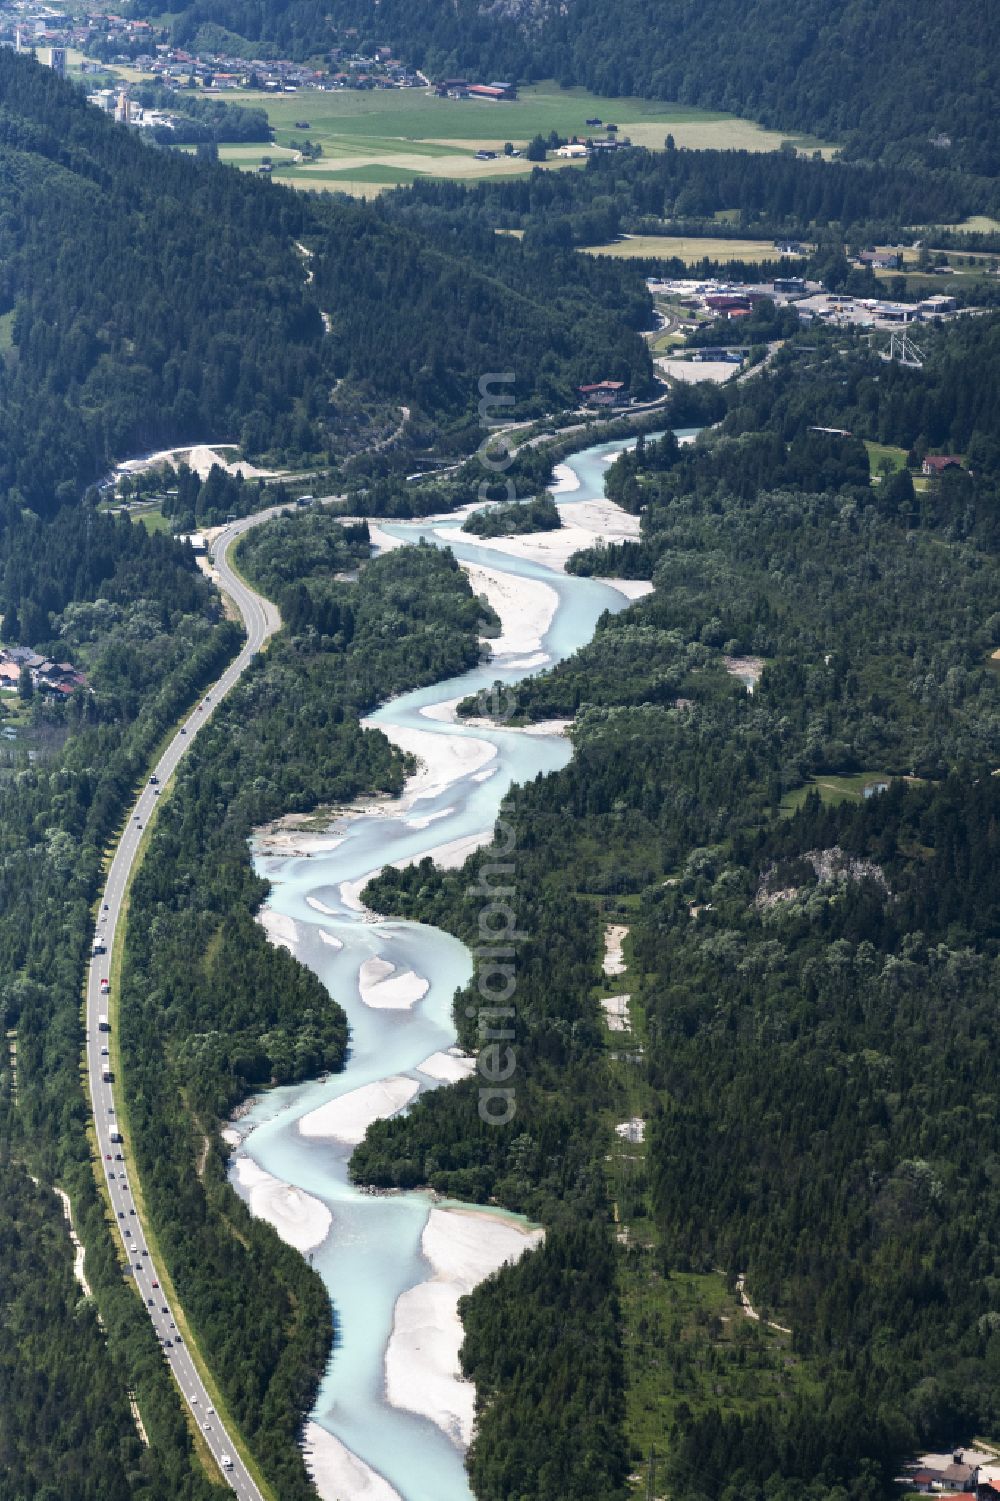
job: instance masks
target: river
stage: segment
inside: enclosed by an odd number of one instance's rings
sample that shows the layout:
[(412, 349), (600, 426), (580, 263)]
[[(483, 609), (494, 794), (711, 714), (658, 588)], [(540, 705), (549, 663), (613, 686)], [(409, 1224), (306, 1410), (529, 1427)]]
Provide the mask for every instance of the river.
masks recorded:
[[(328, 840), (317, 839), (309, 855), (256, 855), (256, 867), (272, 884), (269, 922), (345, 1007), (351, 1026), (350, 1054), (343, 1072), (325, 1079), (268, 1092), (234, 1125), (242, 1138), (233, 1158), (234, 1184), (248, 1202), (259, 1170), (311, 1196), (315, 1231), (309, 1257), (328, 1288), (336, 1316), (337, 1338), (307, 1433), (321, 1495), (392, 1501), (473, 1501), (456, 1433), (387, 1401), (385, 1356), (398, 1296), (433, 1275), (421, 1245), (432, 1197), (421, 1190), (376, 1197), (348, 1183), (349, 1143), (301, 1132), (303, 1118), (361, 1088), (386, 1080), (402, 1091), (438, 1087), (417, 1066), (455, 1044), (451, 1013), (454, 992), (471, 978), (471, 956), (462, 943), (436, 929), (404, 921), (375, 921), (356, 904), (357, 884), (386, 863), (416, 860), (440, 846), (490, 832), (508, 787), (565, 765), (572, 749), (565, 737), (469, 727), (428, 717), (423, 711), (501, 680), (513, 684), (543, 665), (537, 654), (497, 658), (456, 678), (395, 698), (372, 715), (371, 722), (489, 745), (460, 774), (409, 809), (386, 805), (338, 823)], [(395, 540), (449, 542), (458, 558), (516, 577), (545, 581), (559, 599), (542, 641), (545, 665), (559, 661), (590, 640), (602, 611), (627, 608), (628, 598), (607, 583), (568, 576), (504, 552), (461, 542), (460, 521), (381, 525)], [(576, 504), (602, 498), (607, 462), (626, 445), (620, 442), (583, 451), (571, 458), (559, 502), (568, 523)], [(408, 1009), (381, 1009), (361, 1001), (360, 983), (372, 999), (374, 959), (404, 988), (426, 980), (426, 994)], [(364, 1464), (355, 1471), (343, 1453), (341, 1445)]]

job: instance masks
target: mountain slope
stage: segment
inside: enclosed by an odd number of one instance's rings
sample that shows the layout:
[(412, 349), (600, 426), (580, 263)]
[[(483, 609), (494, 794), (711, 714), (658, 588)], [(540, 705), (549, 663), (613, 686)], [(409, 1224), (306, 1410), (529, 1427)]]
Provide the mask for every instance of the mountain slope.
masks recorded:
[[(151, 146), (86, 105), (80, 93), (34, 62), (5, 50), (0, 55), (0, 335), (0, 482), (1, 491), (43, 513), (70, 499), (125, 452), (193, 441), (242, 441), (255, 451), (323, 461), (331, 432), (330, 389), (338, 377), (368, 383), (374, 397), (413, 404), (434, 428), (475, 411), (480, 374), (514, 364), (519, 398), (528, 402), (568, 396), (574, 383), (607, 375), (630, 379), (637, 390), (650, 382), (649, 355), (615, 310), (620, 289), (640, 286), (634, 273), (591, 269), (566, 256), (556, 284), (552, 261), (488, 236), (454, 236), (444, 252), (410, 229), (393, 226), (374, 208), (340, 199), (304, 196), (224, 167)], [(308, 284), (298, 241), (316, 249), (315, 282)], [(648, 304), (632, 299), (631, 317), (639, 322)], [(332, 319), (333, 334), (325, 335), (320, 308)]]
[(792, 8), (778, 0), (459, 0), (382, 0), (375, 9), (365, 0), (337, 0), (319, 16), (314, 0), (196, 0), (174, 22), (186, 42), (206, 23), (301, 51), (321, 51), (356, 26), (363, 51), (370, 43), (391, 42), (407, 59), (436, 76), (462, 73), (523, 79), (551, 77), (613, 96), (638, 95), (733, 111), (782, 129), (804, 129), (846, 145), (852, 155), (926, 160), (996, 175), (1000, 169), (1000, 127), (994, 106), (1000, 40), (997, 8), (985, 0), (959, 0), (947, 7), (903, 0), (806, 0)]

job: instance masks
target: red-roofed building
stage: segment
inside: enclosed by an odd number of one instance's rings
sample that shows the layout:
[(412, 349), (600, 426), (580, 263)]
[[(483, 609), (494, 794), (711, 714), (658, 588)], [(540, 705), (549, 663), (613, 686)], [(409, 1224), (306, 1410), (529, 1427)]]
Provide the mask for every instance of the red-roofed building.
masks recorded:
[(724, 312), (740, 309), (749, 311), (751, 301), (746, 297), (741, 295), (725, 294), (709, 294), (704, 299), (705, 306), (713, 311)]
[(922, 465), (922, 474), (926, 476), (939, 475), (949, 468), (961, 469), (962, 465), (961, 460), (958, 456), (948, 455), (929, 455), (924, 458)]
[(627, 394), (623, 382), (607, 380), (579, 387), (578, 391), (585, 405), (592, 406), (615, 406), (624, 404), (627, 400)]

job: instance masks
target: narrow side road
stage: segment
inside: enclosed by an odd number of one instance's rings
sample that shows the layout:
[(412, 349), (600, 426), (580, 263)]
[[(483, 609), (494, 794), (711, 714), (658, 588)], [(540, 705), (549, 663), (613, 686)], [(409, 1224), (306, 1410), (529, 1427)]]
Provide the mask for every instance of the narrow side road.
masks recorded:
[[(106, 988), (116, 947), (123, 942), (122, 904), (131, 874), (137, 863), (143, 828), (154, 814), (159, 788), (165, 785), (219, 703), (235, 685), (254, 656), (281, 624), (277, 607), (248, 587), (229, 564), (229, 549), (242, 534), (279, 513), (281, 506), (233, 522), (217, 539), (214, 550), (216, 569), (223, 587), (240, 611), (247, 634), (246, 644), (166, 746), (132, 809), (114, 854), (100, 904), (93, 944), (104, 952), (95, 953), (89, 969), (86, 997), (86, 1063), (99, 1157), (128, 1264), (176, 1382), (222, 1474), (238, 1496), (249, 1501), (263, 1501), (262, 1493), (248, 1472), (214, 1408), (189, 1351), (178, 1332), (178, 1310), (164, 1293), (162, 1275), (148, 1248), (146, 1229), (134, 1200), (124, 1160), (124, 1143), (118, 1126), (111, 1068), (109, 1015), (115, 1014)], [(211, 1351), (204, 1351), (206, 1362), (211, 1365)]]

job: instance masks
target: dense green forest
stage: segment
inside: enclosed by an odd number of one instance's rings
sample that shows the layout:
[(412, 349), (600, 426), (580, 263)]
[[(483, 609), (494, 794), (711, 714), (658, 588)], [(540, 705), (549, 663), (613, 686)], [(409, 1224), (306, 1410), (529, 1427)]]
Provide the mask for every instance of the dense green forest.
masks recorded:
[[(1000, 321), (986, 317), (921, 332), (922, 370), (884, 363), (844, 331), (800, 330), (755, 381), (679, 390), (648, 426), (713, 426), (691, 447), (651, 436), (608, 470), (608, 494), (642, 519), (639, 540), (577, 555), (573, 572), (653, 579), (654, 593), (600, 626), (577, 656), (518, 688), (518, 719), (574, 718), (572, 763), (512, 793), (503, 812), (518, 842), (518, 1115), (513, 1131), (483, 1129), (473, 1081), (423, 1096), (408, 1116), (376, 1124), (352, 1160), (356, 1180), (509, 1205), (546, 1223), (545, 1248), (490, 1279), (465, 1301), (464, 1367), (479, 1389), (471, 1481), (489, 1501), (621, 1501), (652, 1449), (674, 1501), (883, 1501), (906, 1454), (999, 1432), (995, 1085), (999, 648)], [(575, 253), (626, 228), (697, 227), (808, 238), (833, 285), (847, 275), (842, 247), (997, 209), (991, 15), (967, 3), (948, 16), (880, 7), (877, 27), (851, 0), (795, 14), (676, 4), (671, 28), (647, 4), (526, 8), (519, 20), (382, 1), (376, 38), (369, 8), (201, 0), (173, 21), (180, 37), (212, 24), (305, 57), (353, 15), (361, 47), (385, 34), (433, 69), (537, 75), (729, 108), (836, 136), (854, 161), (638, 149), (567, 171), (465, 188), (429, 182), (371, 205), (290, 192), (120, 131), (32, 60), (0, 52), (0, 606), (4, 637), (83, 666), (90, 683), (61, 705), (13, 695), (2, 706), (16, 738), (0, 752), (0, 1287), (0, 1468), (12, 1497), (210, 1497), (163, 1355), (120, 1268), (93, 1173), (80, 1077), (80, 983), (105, 851), (158, 743), (237, 649), (239, 636), (185, 547), (101, 509), (93, 485), (125, 451), (214, 438), (294, 466), (336, 470), (351, 515), (424, 515), (474, 501), (483, 473), (473, 460), (416, 484), (410, 467), (461, 460), (480, 442), (479, 377), (513, 370), (518, 418), (565, 407), (581, 381), (607, 377), (653, 392), (642, 269)], [(323, 1284), (230, 1190), (216, 1124), (247, 1093), (340, 1066), (348, 1037), (340, 1005), (253, 921), (266, 890), (248, 863), (247, 836), (266, 819), (400, 786), (406, 763), (357, 719), (388, 693), (456, 674), (478, 661), (484, 612), (450, 554), (423, 547), (369, 560), (368, 526), (303, 507), (259, 528), (241, 544), (240, 567), (281, 606), (286, 627), (199, 739), (163, 807), (132, 893), (121, 1040), (130, 1129), (153, 1219), (186, 1311), (246, 1437), (283, 1499), (311, 1494), (295, 1439), (335, 1335)], [(467, 890), (497, 856), (487, 848), (462, 871), (386, 870), (367, 899), (475, 940), (479, 906)], [(167, 522), (186, 531), (286, 498), (283, 489), (181, 469), (158, 477)], [(602, 931), (609, 920), (625, 923), (635, 1046), (616, 1046), (603, 1018)], [(555, 461), (593, 436), (585, 430), (517, 453), (509, 471), (521, 495), (539, 497)], [(470, 516), (480, 534), (555, 524), (549, 499)], [(70, 1192), (94, 1298), (78, 1290), (55, 1184)], [(915, 470), (932, 453), (960, 454), (963, 466), (926, 482)], [(750, 1336), (734, 1292), (738, 1273), (765, 1320)], [(613, 1125), (638, 1113), (647, 1139), (627, 1152)], [(457, 1030), (470, 1050), (481, 1040), (457, 997)], [(865, 442), (898, 447), (906, 462), (872, 460)], [(218, 133), (217, 106), (206, 103), (192, 129)], [(764, 307), (760, 338), (791, 332)]]
[[(153, 147), (88, 106), (76, 88), (6, 48), (0, 58), (0, 253), (0, 317), (6, 337), (0, 364), (0, 492), (48, 516), (127, 452), (192, 441), (233, 441), (293, 464), (327, 461), (340, 407), (329, 400), (336, 381), (366, 385), (373, 400), (404, 402), (434, 428), (475, 412), (481, 374), (513, 368), (517, 373), (516, 399), (529, 410), (564, 404), (576, 384), (593, 378), (623, 378), (641, 393), (652, 385), (649, 355), (636, 330), (647, 322), (649, 301), (636, 273), (528, 251), (473, 229), (443, 250), (415, 231), (391, 225), (363, 203), (301, 195), (219, 166)], [(301, 242), (315, 251), (308, 283)], [(321, 311), (330, 319), (336, 335), (325, 335)]]
[(430, 0), (382, 0), (376, 12), (361, 0), (344, 0), (324, 9), (311, 0), (196, 0), (174, 20), (175, 36), (188, 43), (205, 24), (306, 57), (326, 50), (350, 28), (357, 28), (350, 39), (364, 51), (386, 42), (434, 78), (462, 76), (527, 80), (549, 78), (607, 95), (664, 99), (749, 116), (777, 129), (804, 130), (841, 144), (855, 156), (959, 166), (993, 175), (1000, 171), (1000, 144), (993, 105), (997, 82), (994, 61), (1000, 49), (994, 11), (979, 0), (964, 0), (948, 9), (883, 0), (875, 11), (860, 0), (807, 0), (793, 15), (777, 0), (754, 0), (749, 6), (733, 0), (575, 0), (564, 6), (549, 0), (530, 0), (513, 11), (466, 0), (444, 8)]
[(491, 537), (552, 530), (557, 529), (563, 524), (555, 501), (545, 492), (531, 500), (498, 505), (473, 511), (463, 522), (461, 530), (483, 537)]
[[(21, 1172), (5, 1165), (0, 1268), (5, 1304), (3, 1477), (16, 1496), (136, 1495), (202, 1501), (216, 1492), (204, 1477), (152, 1328), (121, 1272), (93, 1174), (79, 1064), (83, 1038), (79, 993), (105, 848), (116, 832), (122, 810), (162, 736), (235, 651), (239, 632), (218, 620), (217, 604), (184, 548), (82, 508), (61, 510), (53, 522), (4, 531), (5, 640), (18, 616), (39, 619), (33, 640), (86, 667), (91, 688), (58, 705), (38, 699), (22, 706), (0, 780), (0, 1013), (6, 1045), (0, 1073), (0, 1139), (4, 1161), (27, 1158), (40, 1181), (66, 1189), (87, 1254), (86, 1270), (105, 1332), (97, 1333), (94, 1305), (82, 1302), (72, 1280), (72, 1248), (60, 1208), (45, 1187), (35, 1191)], [(134, 1392), (150, 1446), (138, 1443), (125, 1395)]]
[[(223, 1493), (178, 1466), (175, 1458), (143, 1444), (129, 1405), (122, 1371), (111, 1362), (95, 1308), (74, 1279), (72, 1248), (61, 1206), (53, 1193), (32, 1183), (24, 1171), (6, 1162), (0, 1170), (0, 1265), (5, 1312), (0, 1324), (0, 1461), (5, 1496), (72, 1501), (125, 1501), (131, 1497), (209, 1501)], [(149, 1431), (159, 1439), (149, 1401), (143, 1403)], [(115, 1322), (137, 1325), (120, 1305), (114, 1309)], [(126, 1330), (140, 1348), (142, 1343), (140, 1326)], [(99, 1285), (92, 1258), (86, 1269), (92, 1284)], [(169, 1436), (184, 1450), (183, 1427)], [(152, 1352), (145, 1357), (149, 1367), (159, 1357)]]
[[(997, 183), (968, 173), (917, 170), (901, 165), (828, 162), (784, 152), (633, 149), (612, 155), (591, 155), (582, 171), (565, 172), (535, 171), (524, 177), (490, 179), (465, 188), (454, 182), (419, 180), (406, 190), (387, 194), (380, 207), (393, 217), (425, 227), (446, 227), (471, 220), (496, 228), (522, 228), (533, 243), (550, 246), (607, 242), (623, 230), (710, 233), (713, 237), (745, 234), (812, 237), (817, 230), (866, 243), (919, 235), (913, 226), (931, 222), (947, 224), (998, 205)], [(721, 224), (713, 217), (723, 211), (727, 217)]]
[[(614, 1289), (600, 1288), (600, 1258), (577, 1278), (566, 1324), (595, 1300), (614, 1311), (606, 1370), (621, 1372), (633, 1469), (653, 1450), (678, 1501), (716, 1496), (886, 1498), (906, 1454), (996, 1430), (994, 1188), (990, 1071), (996, 902), (990, 866), (1000, 725), (996, 534), (996, 320), (978, 320), (939, 334), (923, 371), (888, 367), (836, 335), (727, 394), (723, 426), (690, 448), (648, 440), (610, 468), (607, 489), (642, 517), (641, 541), (581, 555), (580, 570), (654, 578), (655, 591), (624, 614), (604, 617), (590, 646), (517, 689), (521, 719), (575, 716), (573, 760), (564, 771), (513, 791), (503, 815), (516, 837), (519, 959), (517, 1128), (485, 1131), (469, 1085), (424, 1096), (407, 1118), (376, 1124), (352, 1160), (356, 1177), (379, 1184), (431, 1182), (447, 1193), (493, 1197), (551, 1224), (629, 1222)], [(468, 1302), (466, 1359), (483, 1380), (472, 1476), (482, 1495), (554, 1496), (546, 1465), (577, 1412), (572, 1377), (553, 1377), (544, 1333), (552, 1270), (502, 1272)], [(746, 1276), (752, 1300), (787, 1327), (783, 1378), (740, 1390), (689, 1373), (661, 1323), (674, 1287), (707, 1284), (717, 1267)], [(460, 872), (384, 871), (365, 900), (474, 938), (476, 875), (498, 858), (486, 848)], [(630, 988), (640, 1053), (610, 1052), (598, 1014), (600, 916), (631, 927)], [(908, 472), (872, 476), (860, 438), (809, 431), (841, 421), (922, 454), (932, 446), (977, 454), (977, 467), (915, 490)], [(640, 1157), (616, 1157), (609, 1123), (640, 1110), (648, 1125)], [(722, 1372), (728, 1336), (705, 1304), (697, 1361)], [(579, 1452), (573, 1494), (615, 1495), (609, 1471), (595, 1483)], [(545, 1378), (562, 1381), (565, 1430), (537, 1394)], [(455, 1014), (461, 1040), (478, 1043), (459, 995)], [(755, 660), (762, 672), (751, 695), (735, 675)], [(497, 1367), (482, 1363), (483, 1329), (497, 1342)], [(611, 1412), (615, 1393), (604, 1387), (597, 1407)]]
[[(315, 976), (265, 937), (254, 916), (268, 889), (252, 870), (247, 842), (255, 827), (282, 814), (348, 801), (361, 793), (400, 790), (404, 766), (381, 734), (362, 731), (358, 719), (389, 692), (461, 671), (478, 660), (483, 610), (451, 555), (429, 548), (393, 552), (370, 564), (367, 526), (344, 526), (326, 511), (293, 511), (256, 529), (240, 546), (240, 567), (288, 611), (287, 627), (201, 734), (159, 815), (150, 849), (133, 883), (123, 981), (121, 1048), (129, 1132), (153, 1223), (188, 1319), (212, 1355), (213, 1371), (265, 1472), (285, 1499), (312, 1494), (296, 1442), (303, 1413), (309, 1409), (332, 1342), (332, 1315), (321, 1279), (264, 1222), (254, 1219), (228, 1186), (216, 1128), (236, 1104), (260, 1087), (302, 1080), (341, 1066), (348, 1036), (344, 1013)], [(357, 583), (342, 577), (361, 567)]]

